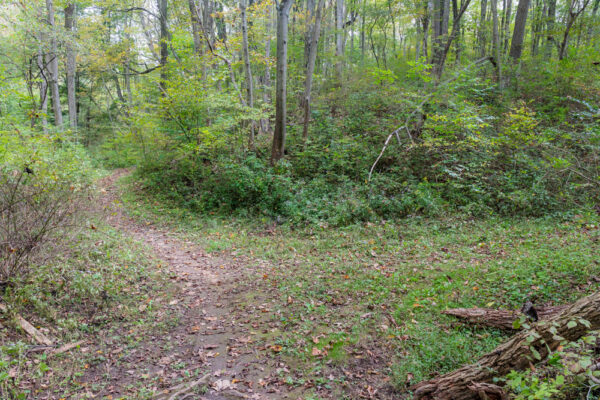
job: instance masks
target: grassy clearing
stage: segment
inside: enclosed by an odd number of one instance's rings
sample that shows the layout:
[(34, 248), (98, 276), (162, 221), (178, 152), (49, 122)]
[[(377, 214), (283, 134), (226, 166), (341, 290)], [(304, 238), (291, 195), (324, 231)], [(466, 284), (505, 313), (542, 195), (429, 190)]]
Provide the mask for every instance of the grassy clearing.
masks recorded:
[(261, 279), (263, 288), (271, 288), (278, 305), (274, 312), (282, 327), (273, 336), (291, 363), (314, 378), (324, 365), (344, 366), (375, 355), (386, 360), (386, 372), (396, 388), (451, 370), (494, 348), (504, 337), (500, 331), (469, 327), (439, 313), (446, 308), (476, 306), (518, 309), (528, 297), (540, 304), (569, 302), (597, 289), (597, 282), (600, 276), (600, 240), (599, 217), (594, 214), (581, 214), (541, 219), (495, 219), (479, 220), (455, 218), (439, 219), (413, 218), (396, 222), (386, 222), (333, 229), (323, 226), (296, 228), (285, 226), (274, 228), (265, 223), (205, 218), (199, 217), (165, 203), (130, 191), (124, 202), (142, 220), (158, 220), (173, 227), (213, 252), (223, 251), (251, 256), (268, 262)]
[[(122, 357), (134, 350), (149, 331), (161, 332), (174, 322), (160, 310), (170, 295), (168, 278), (159, 274), (155, 262), (146, 248), (95, 219), (80, 233), (63, 254), (56, 254), (47, 264), (39, 265), (22, 283), (5, 289), (3, 300), (13, 312), (25, 316), (31, 323), (40, 328), (58, 344), (71, 343), (83, 340), (83, 344), (70, 352), (51, 357), (49, 351), (36, 352), (27, 335), (18, 333), (9, 316), (3, 316), (0, 353), (0, 392), (3, 398), (12, 399), (39, 398), (44, 395), (53, 398), (87, 398), (101, 391), (110, 381), (99, 383), (85, 377), (88, 372), (104, 362), (115, 348), (119, 348)], [(143, 398), (143, 381), (138, 388), (132, 387), (132, 398)]]

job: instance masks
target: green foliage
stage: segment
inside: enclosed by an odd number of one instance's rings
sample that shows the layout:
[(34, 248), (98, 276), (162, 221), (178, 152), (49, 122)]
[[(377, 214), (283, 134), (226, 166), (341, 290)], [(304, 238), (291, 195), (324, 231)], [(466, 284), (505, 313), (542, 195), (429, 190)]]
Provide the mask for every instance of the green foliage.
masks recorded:
[[(550, 353), (547, 360), (536, 370), (518, 371), (512, 371), (505, 377), (498, 380), (506, 383), (507, 387), (514, 395), (516, 400), (540, 400), (586, 398), (596, 398), (600, 390), (598, 383), (600, 372), (591, 366), (596, 365), (598, 332), (594, 332), (575, 342), (568, 342), (560, 337), (554, 337), (563, 344), (555, 351)], [(577, 325), (577, 321), (571, 321), (568, 328), (572, 328)], [(588, 321), (579, 321), (585, 324), (590, 325)]]

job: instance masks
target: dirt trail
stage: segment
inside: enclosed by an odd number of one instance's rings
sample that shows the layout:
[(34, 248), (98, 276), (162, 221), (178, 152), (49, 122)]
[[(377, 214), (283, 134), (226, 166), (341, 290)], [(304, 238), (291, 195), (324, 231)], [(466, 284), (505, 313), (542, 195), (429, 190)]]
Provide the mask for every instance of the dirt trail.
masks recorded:
[[(169, 311), (179, 315), (179, 323), (164, 336), (143, 338), (140, 344), (117, 360), (111, 357), (90, 371), (89, 384), (102, 384), (105, 388), (96, 398), (129, 398), (135, 386), (138, 393), (140, 389), (169, 400), (196, 399), (266, 399), (299, 398), (293, 394), (285, 392), (285, 386), (274, 376), (279, 364), (275, 359), (268, 357), (264, 348), (257, 350), (252, 330), (257, 325), (248, 323), (248, 315), (244, 315), (243, 307), (237, 307), (244, 295), (243, 285), (239, 284), (246, 273), (246, 264), (241, 259), (213, 257), (191, 242), (183, 241), (167, 230), (138, 223), (126, 215), (120, 204), (115, 182), (129, 171), (119, 170), (101, 182), (101, 203), (108, 215), (108, 223), (151, 247), (176, 282), (179, 289), (168, 305)], [(179, 385), (179, 389), (198, 380), (202, 376), (208, 388), (203, 394), (199, 388), (177, 395), (172, 388)], [(110, 338), (108, 334), (104, 339), (110, 345)]]

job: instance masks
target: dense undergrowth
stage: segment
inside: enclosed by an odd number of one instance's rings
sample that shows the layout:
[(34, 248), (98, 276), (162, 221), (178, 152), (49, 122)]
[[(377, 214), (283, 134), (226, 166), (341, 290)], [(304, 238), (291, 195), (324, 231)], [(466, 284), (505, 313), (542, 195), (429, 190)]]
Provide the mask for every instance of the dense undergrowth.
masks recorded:
[[(525, 64), (502, 92), (478, 70), (461, 71), (456, 80), (440, 87), (424, 108), (426, 120), (419, 137), (405, 133), (413, 129), (416, 121), (409, 119), (408, 130), (400, 131), (399, 143), (394, 139), (376, 167), (372, 179), (368, 181), (369, 170), (381, 150), (385, 137), (404, 122), (429, 91), (430, 77), (417, 65), (401, 65), (395, 73), (411, 78), (400, 83), (393, 71), (376, 69), (363, 78), (358, 74), (341, 88), (335, 88), (315, 102), (309, 141), (303, 144), (300, 125), (291, 125), (288, 140), (288, 156), (272, 168), (268, 162), (268, 135), (258, 136), (257, 152), (246, 152), (236, 120), (240, 110), (228, 108), (219, 109), (214, 125), (203, 126), (201, 121), (212, 113), (211, 95), (197, 102), (184, 104), (162, 101), (160, 112), (131, 122), (135, 134), (105, 143), (100, 155), (109, 163), (138, 165), (137, 173), (147, 189), (198, 213), (264, 217), (294, 223), (325, 223), (342, 226), (361, 221), (376, 221), (416, 215), (438, 216), (456, 213), (478, 216), (540, 216), (591, 206), (597, 201), (600, 187), (599, 173), (600, 129), (598, 125), (598, 88), (591, 54), (584, 60), (550, 63), (539, 60)], [(190, 86), (173, 85), (173, 99), (184, 95)]]

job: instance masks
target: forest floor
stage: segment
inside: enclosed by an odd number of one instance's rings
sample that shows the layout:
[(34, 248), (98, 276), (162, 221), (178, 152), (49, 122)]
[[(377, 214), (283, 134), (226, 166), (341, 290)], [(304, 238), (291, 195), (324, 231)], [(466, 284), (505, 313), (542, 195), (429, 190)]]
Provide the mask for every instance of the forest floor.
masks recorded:
[[(262, 274), (257, 269), (250, 270), (243, 258), (229, 255), (215, 256), (188, 240), (182, 239), (168, 229), (148, 223), (139, 223), (128, 216), (121, 204), (119, 192), (115, 182), (127, 174), (127, 170), (119, 170), (101, 182), (101, 203), (107, 212), (109, 224), (148, 246), (161, 263), (163, 269), (175, 284), (175, 292), (168, 304), (168, 311), (178, 316), (175, 326), (157, 336), (145, 337), (138, 343), (136, 351), (118, 360), (107, 360), (89, 369), (84, 379), (89, 384), (110, 382), (103, 393), (97, 393), (97, 397), (126, 398), (140, 386), (140, 381), (145, 381), (145, 391), (155, 393), (154, 398), (161, 396), (165, 399), (201, 399), (212, 400), (245, 398), (260, 399), (301, 398), (299, 391), (285, 384), (280, 377), (282, 371), (289, 372), (289, 367), (268, 353), (276, 353), (278, 348), (261, 345), (262, 339), (273, 334), (270, 311), (260, 294), (244, 283), (249, 274)], [(247, 305), (249, 296), (253, 301)]]
[[(600, 217), (595, 214), (577, 214), (535, 219), (492, 218), (479, 220), (464, 217), (432, 218), (414, 217), (400, 221), (385, 221), (342, 227), (313, 224), (304, 227), (274, 224), (270, 219), (198, 216), (150, 193), (126, 170), (117, 170), (99, 183), (102, 226), (90, 225), (83, 248), (65, 255), (67, 268), (79, 271), (67, 294), (60, 296), (53, 282), (56, 271), (38, 270), (39, 280), (24, 297), (20, 311), (61, 343), (83, 342), (77, 349), (51, 359), (45, 354), (22, 354), (17, 366), (7, 371), (17, 386), (39, 400), (78, 399), (276, 399), (407, 399), (409, 385), (465, 365), (499, 344), (507, 335), (495, 329), (468, 326), (440, 312), (446, 308), (471, 306), (517, 309), (529, 298), (537, 305), (568, 303), (596, 290), (600, 281)], [(94, 302), (88, 299), (96, 280), (109, 279), (96, 286), (110, 290), (106, 299)], [(38, 288), (47, 280), (49, 288)], [(3, 384), (0, 364), (0, 390)]]

